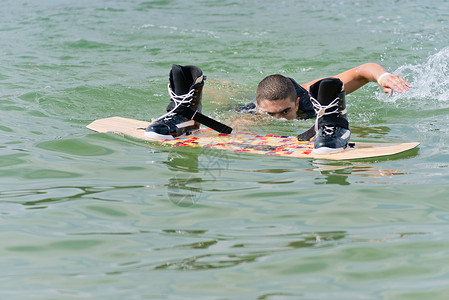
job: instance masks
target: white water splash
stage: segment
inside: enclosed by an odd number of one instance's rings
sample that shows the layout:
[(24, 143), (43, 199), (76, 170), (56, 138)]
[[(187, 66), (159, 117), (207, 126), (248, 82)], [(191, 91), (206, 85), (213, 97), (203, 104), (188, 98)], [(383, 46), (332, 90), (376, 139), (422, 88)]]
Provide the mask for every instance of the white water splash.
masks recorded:
[(400, 94), (396, 92), (392, 97), (387, 95), (379, 95), (379, 99), (388, 102), (396, 102), (403, 99), (408, 100), (424, 100), (428, 103), (445, 103), (449, 102), (449, 46), (430, 56), (427, 61), (421, 64), (411, 65), (405, 65), (398, 68), (394, 73), (403, 76), (413, 86), (408, 92)]

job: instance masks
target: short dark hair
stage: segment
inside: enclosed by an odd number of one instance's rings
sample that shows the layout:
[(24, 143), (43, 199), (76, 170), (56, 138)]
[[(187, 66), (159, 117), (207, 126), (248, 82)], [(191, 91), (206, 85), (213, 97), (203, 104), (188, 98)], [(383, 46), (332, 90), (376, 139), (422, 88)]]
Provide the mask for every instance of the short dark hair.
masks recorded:
[(297, 95), (294, 85), (290, 79), (282, 75), (278, 74), (274, 74), (266, 77), (259, 83), (257, 88), (256, 97), (257, 103), (261, 100), (270, 100), (272, 101), (286, 99), (288, 98), (292, 101), (296, 101)]

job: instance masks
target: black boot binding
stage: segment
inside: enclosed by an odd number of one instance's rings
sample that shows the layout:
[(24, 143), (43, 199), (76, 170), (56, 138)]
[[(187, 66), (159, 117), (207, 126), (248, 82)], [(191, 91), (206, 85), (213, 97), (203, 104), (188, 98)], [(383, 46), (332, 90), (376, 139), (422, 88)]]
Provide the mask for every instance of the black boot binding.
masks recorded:
[(221, 133), (231, 133), (232, 129), (225, 125), (202, 114), (201, 113), (201, 107), (202, 91), (204, 84), (205, 77), (200, 69), (195, 66), (187, 66), (173, 65), (170, 72), (168, 89), (170, 96), (170, 102), (167, 108), (167, 113), (154, 121), (149, 125), (145, 132), (145, 136), (157, 139), (170, 139), (181, 136), (190, 134), (195, 130), (199, 129), (201, 123)]
[(343, 83), (338, 78), (326, 78), (317, 82), (310, 87), (310, 98), (317, 116), (315, 126), (316, 135), (315, 146), (313, 152), (319, 154), (325, 154), (344, 150), (348, 145), (350, 137), (350, 129), (346, 114), (345, 93)]

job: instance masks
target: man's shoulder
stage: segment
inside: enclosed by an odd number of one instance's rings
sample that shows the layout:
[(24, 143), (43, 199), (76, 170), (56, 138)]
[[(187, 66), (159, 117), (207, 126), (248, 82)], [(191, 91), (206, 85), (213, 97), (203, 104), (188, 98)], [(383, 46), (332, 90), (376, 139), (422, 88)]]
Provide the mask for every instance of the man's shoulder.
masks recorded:
[(256, 101), (255, 99), (250, 102), (244, 105), (240, 106), (236, 108), (236, 111), (239, 112), (255, 113), (256, 111)]
[(298, 96), (302, 95), (303, 94), (308, 94), (308, 91), (303, 87), (296, 82), (293, 78), (289, 77), (289, 78), (292, 82), (298, 94)]

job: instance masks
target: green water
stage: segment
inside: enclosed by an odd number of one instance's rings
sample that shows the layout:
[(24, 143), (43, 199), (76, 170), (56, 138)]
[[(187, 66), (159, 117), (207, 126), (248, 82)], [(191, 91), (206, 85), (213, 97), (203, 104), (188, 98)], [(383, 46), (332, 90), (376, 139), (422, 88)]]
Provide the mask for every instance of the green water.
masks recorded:
[[(351, 1), (118, 1), (16, 1), (4, 0), (0, 16), (0, 290), (0, 299), (446, 299), (449, 288), (449, 19), (448, 1), (378, 1), (371, 3)], [(119, 116), (148, 120), (162, 114), (168, 102), (167, 85), (171, 64), (196, 64), (208, 77), (203, 98), (203, 112), (225, 121), (239, 117), (231, 108), (253, 99), (258, 82), (268, 74), (281, 73), (303, 83), (319, 77), (330, 76), (371, 60), (406, 78), (414, 86), (407, 94), (387, 96), (373, 83), (346, 97), (354, 141), (421, 142), (417, 150), (386, 158), (344, 162), (284, 158), (192, 149), (169, 149), (124, 137), (90, 132), (84, 127), (97, 118)], [(308, 128), (313, 122), (265, 120), (255, 121), (251, 131), (294, 135)]]

